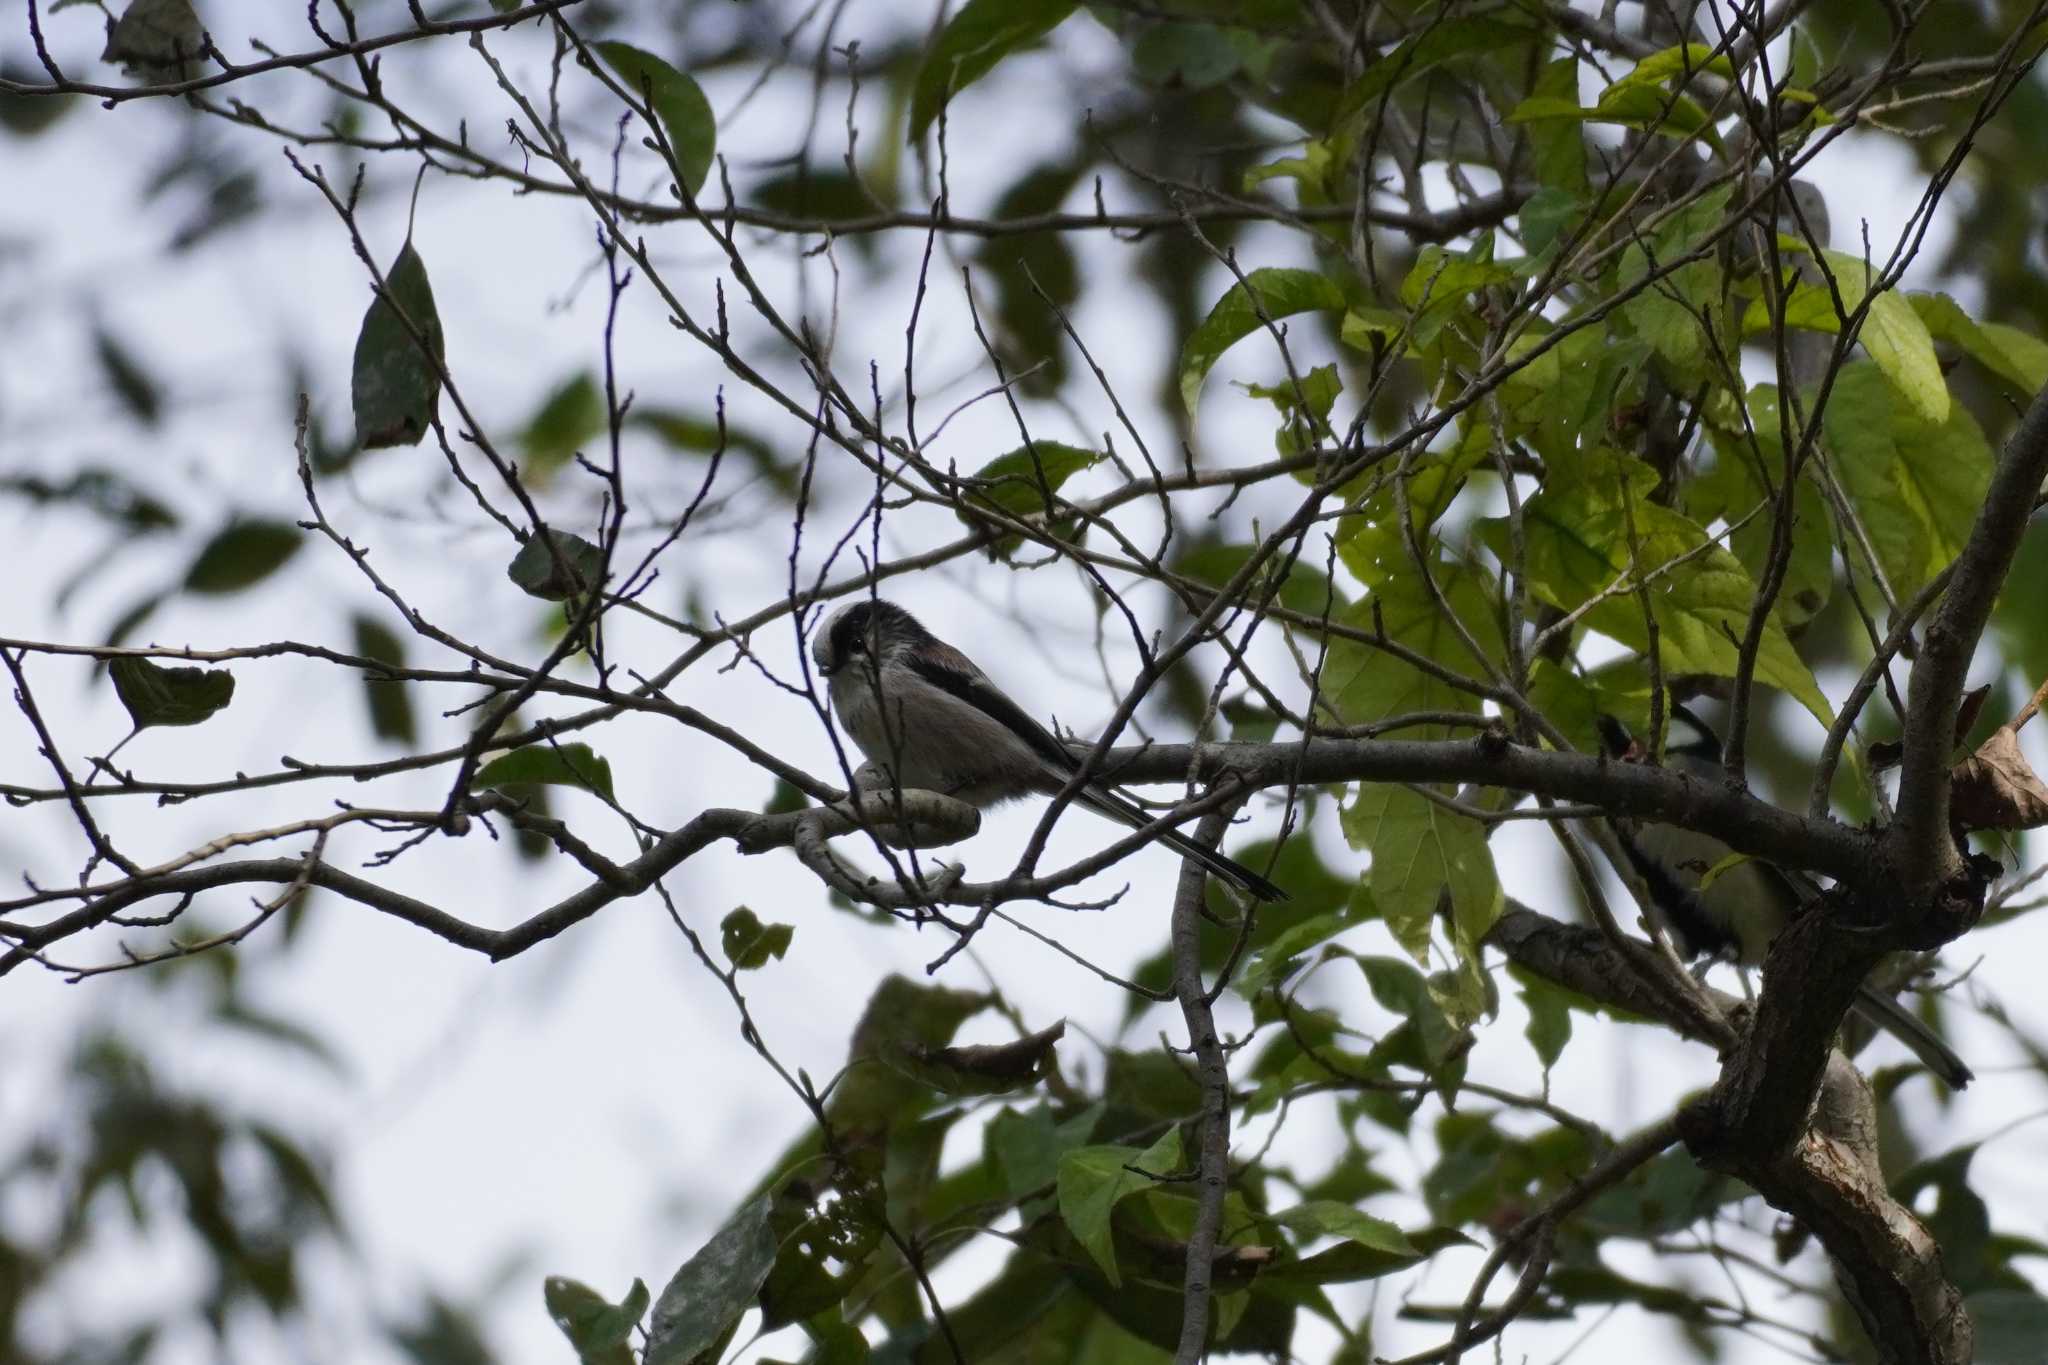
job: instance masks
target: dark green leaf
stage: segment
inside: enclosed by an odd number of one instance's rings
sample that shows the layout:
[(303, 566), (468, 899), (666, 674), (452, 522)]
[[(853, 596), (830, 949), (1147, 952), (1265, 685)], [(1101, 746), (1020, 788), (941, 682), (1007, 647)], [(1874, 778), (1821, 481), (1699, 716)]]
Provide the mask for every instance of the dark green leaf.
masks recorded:
[(1557, 991), (1544, 989), (1541, 982), (1531, 980), (1525, 981), (1520, 995), (1530, 1015), (1524, 1033), (1537, 1054), (1546, 1072), (1556, 1064), (1571, 1036), (1570, 1005)]
[(1422, 974), (1410, 965), (1397, 959), (1382, 957), (1359, 957), (1357, 960), (1377, 1004), (1415, 1025), (1426, 1057), (1432, 1067), (1438, 1066), (1463, 1046), (1466, 1035), (1452, 1024)]
[(2030, 1290), (2003, 1289), (1982, 1291), (1968, 1296), (1964, 1303), (1975, 1330), (1975, 1365), (2038, 1365), (2043, 1342), (2048, 1340), (2048, 1299)]
[(1060, 1121), (1045, 1104), (1021, 1113), (1007, 1108), (998, 1113), (985, 1131), (984, 1144), (989, 1157), (1001, 1171), (1005, 1192), (1017, 1199), (1054, 1185), (1061, 1156), (1087, 1142), (1103, 1114), (1103, 1107), (1098, 1104)]
[(1290, 1284), (1314, 1284), (1345, 1283), (1377, 1278), (1417, 1263), (1450, 1246), (1474, 1246), (1470, 1238), (1450, 1227), (1430, 1227), (1402, 1233), (1412, 1250), (1407, 1253), (1376, 1248), (1359, 1241), (1347, 1241), (1311, 1257), (1270, 1267), (1261, 1273), (1260, 1281), (1271, 1279)]
[(634, 1365), (636, 1358), (630, 1344), (630, 1334), (648, 1308), (649, 1292), (643, 1282), (636, 1279), (624, 1300), (615, 1306), (589, 1286), (567, 1277), (551, 1276), (544, 1281), (544, 1298), (551, 1318), (576, 1349), (581, 1365)]
[(913, 1050), (948, 1046), (961, 1023), (992, 1004), (991, 996), (927, 985), (893, 974), (879, 983), (856, 1025), (849, 1050), (847, 1067), (832, 1095), (828, 1112), (839, 1131), (887, 1132), (921, 1117), (932, 1105), (931, 1091), (902, 1073), (889, 1059)]
[(1142, 83), (1159, 88), (1200, 90), (1223, 83), (1238, 72), (1247, 53), (1230, 30), (1208, 24), (1162, 21), (1148, 27), (1132, 48), (1132, 68)]
[(986, 73), (1008, 54), (1037, 40), (1064, 21), (1075, 8), (1074, 0), (969, 0), (949, 20), (919, 67), (913, 86), (907, 138), (914, 146), (953, 96)]
[(955, 1096), (990, 1095), (1010, 1092), (1030, 1086), (1055, 1064), (1053, 1045), (1065, 1034), (1064, 1020), (1049, 1027), (1006, 1044), (958, 1046), (933, 1048), (914, 1044), (895, 1050), (889, 1059), (900, 1071), (945, 1094)]
[(473, 780), (476, 787), (494, 787), (517, 783), (534, 783), (577, 786), (609, 798), (613, 796), (612, 777), (608, 762), (584, 742), (554, 744), (537, 744), (511, 751), (484, 765)]
[(228, 671), (186, 667), (162, 667), (145, 658), (126, 656), (114, 659), (108, 667), (119, 698), (137, 730), (157, 726), (186, 726), (198, 724), (228, 705), (234, 693), (234, 678)]
[(571, 377), (545, 399), (529, 421), (520, 439), (530, 471), (542, 476), (552, 472), (607, 428), (607, 413), (604, 398), (593, 375), (586, 370)]
[(508, 568), (508, 578), (530, 595), (550, 601), (567, 600), (598, 585), (603, 573), (603, 552), (599, 547), (572, 533), (550, 529), (542, 536), (528, 536)]
[(203, 29), (189, 0), (133, 0), (110, 30), (101, 59), (139, 70), (154, 79), (178, 79), (190, 74), (202, 51)]
[(189, 568), (182, 585), (186, 591), (205, 594), (223, 594), (241, 591), (263, 580), (287, 562), (299, 549), (304, 538), (297, 528), (282, 522), (260, 520), (231, 523), (205, 544)]
[(409, 238), (386, 274), (386, 283), (366, 312), (355, 347), (352, 370), (352, 399), (359, 444), (366, 449), (419, 443), (437, 412), (445, 347), (441, 325), (425, 265)]
[(646, 101), (660, 120), (684, 188), (693, 198), (703, 187), (716, 152), (716, 120), (712, 108), (696, 81), (656, 56), (621, 42), (598, 42), (593, 47), (635, 96)]
[(1233, 283), (1183, 345), (1178, 367), (1180, 393), (1190, 415), (1195, 412), (1202, 385), (1218, 358), (1235, 343), (1272, 321), (1306, 311), (1342, 310), (1346, 305), (1341, 287), (1329, 277), (1312, 270), (1272, 267), (1250, 271), (1242, 284)]
[[(79, 97), (71, 95), (28, 95), (0, 94), (0, 127), (15, 135), (27, 137), (39, 134), (81, 102)], [(47, 74), (10, 61), (0, 62), (0, 79), (26, 85), (42, 84)]]
[(71, 503), (106, 518), (135, 533), (145, 533), (178, 525), (178, 517), (168, 506), (133, 483), (124, 475), (109, 468), (90, 467), (79, 470), (59, 484), (32, 474), (0, 476), (0, 491), (17, 493), (39, 504)]
[[(409, 746), (416, 741), (416, 724), (407, 683), (399, 678), (380, 677), (376, 672), (364, 671), (363, 678), (373, 731), (379, 738), (392, 739)], [(356, 653), (397, 669), (405, 666), (404, 641), (373, 617), (358, 613), (352, 620)]]
[(1267, 986), (1283, 978), (1286, 969), (1303, 953), (1354, 926), (1359, 918), (1346, 914), (1320, 914), (1292, 925), (1251, 955), (1232, 983), (1232, 988), (1246, 999), (1251, 999)]
[(1494, 52), (1501, 48), (1530, 40), (1539, 32), (1534, 21), (1511, 13), (1450, 19), (1432, 23), (1366, 68), (1365, 73), (1344, 91), (1339, 107), (1340, 119), (1366, 112), (1388, 91), (1455, 58), (1468, 55)]
[[(1343, 594), (1334, 589), (1328, 576), (1319, 568), (1297, 557), (1272, 598), (1278, 605), (1313, 618), (1345, 611), (1350, 604)], [(1175, 566), (1179, 573), (1221, 589), (1251, 557), (1256, 547), (1251, 545), (1208, 542), (1192, 547)], [(1237, 600), (1251, 603), (1260, 601), (1275, 578), (1284, 560), (1282, 553), (1270, 554)]]
[[(1020, 520), (1052, 517), (1057, 505), (1054, 495), (1069, 478), (1094, 466), (1105, 458), (1101, 452), (1043, 440), (997, 457), (977, 471), (968, 482), (962, 509), (955, 512), (970, 528), (982, 524), (966, 509), (977, 505), (992, 508)], [(1004, 536), (996, 542), (995, 553), (1009, 554), (1023, 541), (1021, 536)]]
[(703, 1248), (680, 1267), (664, 1289), (650, 1319), (643, 1365), (686, 1365), (722, 1339), (750, 1307), (774, 1263), (778, 1246), (770, 1221), (771, 1201), (763, 1195), (746, 1204)]
[(145, 426), (157, 426), (162, 414), (162, 396), (160, 387), (126, 347), (104, 327), (95, 327), (93, 338), (95, 355), (110, 386), (126, 410)]
[(780, 923), (763, 924), (749, 908), (739, 907), (727, 915), (721, 923), (722, 949), (734, 968), (742, 971), (758, 969), (770, 960), (783, 958), (793, 937), (793, 926)]

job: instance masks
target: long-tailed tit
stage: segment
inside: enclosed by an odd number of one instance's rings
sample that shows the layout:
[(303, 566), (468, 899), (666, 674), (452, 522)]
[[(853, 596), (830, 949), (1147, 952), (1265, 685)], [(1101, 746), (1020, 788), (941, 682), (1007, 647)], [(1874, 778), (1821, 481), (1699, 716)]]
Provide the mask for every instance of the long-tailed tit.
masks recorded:
[[(1055, 794), (1065, 787), (1081, 764), (1071, 751), (995, 685), (970, 659), (926, 630), (909, 612), (885, 600), (861, 600), (835, 610), (813, 639), (813, 658), (827, 680), (834, 713), (863, 754), (904, 788), (933, 790), (982, 808), (1030, 794)], [(1154, 837), (1234, 887), (1265, 901), (1286, 900), (1287, 894), (1264, 877), (1168, 827)], [(1154, 822), (1127, 794), (1102, 782), (1089, 782), (1077, 790), (1074, 800), (1135, 829)]]
[[(1710, 954), (1753, 965), (1761, 962), (1775, 936), (1799, 911), (1803, 900), (1793, 882), (1777, 867), (1753, 857), (1721, 867), (1733, 850), (1712, 836), (1664, 823), (1644, 823), (1622, 828), (1622, 844), (1680, 950), (1688, 956)], [(1900, 1039), (1930, 1071), (1957, 1090), (1974, 1077), (1962, 1059), (1922, 1022), (1893, 999), (1866, 984), (1860, 987), (1853, 1009), (1870, 1024)], [(1725, 777), (1720, 739), (1708, 725), (1684, 706), (1673, 706), (1665, 756), (1669, 765), (1704, 781), (1719, 782)], [(1619, 752), (1629, 746), (1626, 732), (1616, 723), (1605, 725), (1607, 746)], [(1705, 874), (1719, 866), (1719, 872), (1709, 881)]]

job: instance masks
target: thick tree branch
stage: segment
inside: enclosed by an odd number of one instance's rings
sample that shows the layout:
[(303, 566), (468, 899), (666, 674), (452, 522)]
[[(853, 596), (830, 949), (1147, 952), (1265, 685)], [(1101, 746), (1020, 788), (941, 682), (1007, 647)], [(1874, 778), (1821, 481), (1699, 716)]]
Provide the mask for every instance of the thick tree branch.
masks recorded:
[(1968, 669), (1998, 593), (2003, 586), (2048, 472), (2048, 387), (2035, 397), (1999, 460), (1971, 535), (1955, 565), (1951, 585), (1936, 612), (1910, 678), (1896, 819), (1887, 833), (1885, 851), (1889, 867), (1911, 903), (1929, 901), (1941, 885), (1961, 872), (1961, 858), (1948, 834), (1949, 758), (1955, 744), (1955, 718)]

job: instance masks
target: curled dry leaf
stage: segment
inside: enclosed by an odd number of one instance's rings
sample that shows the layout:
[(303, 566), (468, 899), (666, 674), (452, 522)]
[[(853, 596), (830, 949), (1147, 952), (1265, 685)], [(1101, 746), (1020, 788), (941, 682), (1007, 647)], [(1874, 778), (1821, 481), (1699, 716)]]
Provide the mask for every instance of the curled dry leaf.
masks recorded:
[(2001, 726), (1976, 752), (1951, 769), (1953, 818), (1966, 829), (2021, 829), (2048, 825), (2048, 790), (2020, 750), (2016, 730)]

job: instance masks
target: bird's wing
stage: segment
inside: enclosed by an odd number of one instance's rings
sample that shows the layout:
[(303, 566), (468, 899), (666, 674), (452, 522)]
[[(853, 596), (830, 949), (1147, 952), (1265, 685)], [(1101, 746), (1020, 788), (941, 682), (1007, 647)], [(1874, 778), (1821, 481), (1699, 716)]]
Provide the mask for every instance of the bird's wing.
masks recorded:
[(1057, 772), (1070, 774), (1077, 765), (1071, 753), (1042, 725), (997, 687), (969, 658), (949, 645), (935, 644), (907, 656), (903, 662), (917, 677), (999, 722), (1031, 748), (1032, 752), (1053, 766)]

